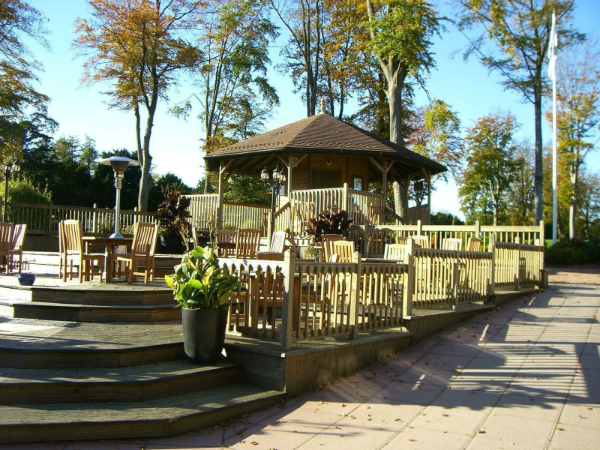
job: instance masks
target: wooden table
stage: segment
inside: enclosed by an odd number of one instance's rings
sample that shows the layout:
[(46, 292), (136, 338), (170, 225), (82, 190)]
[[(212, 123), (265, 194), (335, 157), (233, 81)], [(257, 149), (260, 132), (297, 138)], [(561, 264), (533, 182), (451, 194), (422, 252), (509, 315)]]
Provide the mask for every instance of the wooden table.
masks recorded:
[(114, 247), (124, 245), (131, 247), (134, 238), (120, 238), (85, 236), (83, 238), (86, 254), (91, 246), (92, 245), (100, 245), (105, 246), (105, 279), (107, 283), (112, 282), (113, 278), (114, 260)]

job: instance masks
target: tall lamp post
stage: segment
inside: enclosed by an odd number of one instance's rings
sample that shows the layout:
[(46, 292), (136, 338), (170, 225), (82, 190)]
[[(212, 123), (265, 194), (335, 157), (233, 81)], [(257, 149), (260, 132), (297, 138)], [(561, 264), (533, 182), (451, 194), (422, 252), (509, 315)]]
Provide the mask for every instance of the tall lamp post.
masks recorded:
[(2, 222), (6, 221), (5, 220), (7, 203), (8, 201), (8, 184), (12, 173), (17, 173), (21, 171), (21, 167), (18, 161), (10, 162), (2, 166), (4, 172), (5, 182), (4, 197), (4, 201), (2, 211)]
[(109, 237), (114, 238), (120, 238), (124, 237), (120, 233), (120, 222), (119, 218), (120, 212), (121, 191), (125, 172), (128, 166), (139, 166), (139, 162), (126, 157), (116, 156), (106, 158), (99, 161), (100, 164), (112, 166), (114, 172), (116, 193), (114, 230), (114, 233)]
[(280, 171), (278, 166), (274, 169), (271, 177), (266, 167), (261, 171), (261, 179), (265, 185), (270, 187), (272, 192), (271, 201), (270, 227), (269, 234), (269, 242), (275, 227), (275, 212), (276, 196), (278, 196), (280, 192), (281, 187), (285, 185), (286, 181), (286, 176), (282, 167)]

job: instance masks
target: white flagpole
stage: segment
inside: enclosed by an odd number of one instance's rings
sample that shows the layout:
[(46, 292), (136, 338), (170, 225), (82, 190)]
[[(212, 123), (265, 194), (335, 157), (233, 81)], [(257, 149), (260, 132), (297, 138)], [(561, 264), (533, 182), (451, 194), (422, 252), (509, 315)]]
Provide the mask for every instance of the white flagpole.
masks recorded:
[(555, 26), (555, 14), (553, 11), (552, 20), (552, 27), (549, 42), (549, 74), (553, 82), (553, 155), (552, 180), (553, 198), (552, 221), (553, 222), (552, 235), (553, 244), (555, 244), (557, 239), (557, 224), (558, 220), (557, 213), (557, 131), (557, 77), (556, 62), (557, 56), (556, 54), (558, 41)]

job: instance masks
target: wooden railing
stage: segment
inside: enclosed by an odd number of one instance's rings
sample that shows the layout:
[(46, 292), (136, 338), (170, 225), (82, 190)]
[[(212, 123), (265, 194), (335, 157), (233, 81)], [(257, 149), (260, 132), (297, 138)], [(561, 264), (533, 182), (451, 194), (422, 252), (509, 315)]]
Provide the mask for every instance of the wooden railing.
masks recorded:
[(225, 229), (237, 229), (244, 228), (257, 229), (261, 230), (262, 236), (266, 236), (268, 221), (268, 216), (270, 211), (270, 207), (261, 205), (255, 205), (231, 202), (224, 202), (223, 225)]
[(422, 308), (449, 305), (455, 308), (461, 303), (467, 303), (485, 301), (491, 292), (492, 268), (492, 253), (486, 252), (472, 252), (417, 248), (408, 250), (407, 254), (413, 261), (414, 278), (412, 296), (412, 306)]
[(481, 251), (490, 251), (490, 242), (492, 242), (492, 235), (497, 241), (510, 242), (518, 242), (529, 245), (544, 245), (544, 226), (543, 222), (538, 226), (489, 226), (481, 225), (477, 222), (473, 225), (424, 225), (419, 221), (416, 225), (391, 225), (361, 226), (362, 232), (355, 231), (356, 239), (362, 241), (360, 247), (365, 248), (369, 239), (371, 240), (370, 255), (383, 256), (385, 244), (396, 242), (397, 237), (408, 237), (416, 235), (428, 236), (431, 248), (441, 249), (444, 241), (449, 238), (457, 238), (463, 241), (462, 249), (466, 249), (470, 238), (481, 238)]
[[(268, 220), (264, 218), (266, 213), (271, 209), (267, 206), (224, 201), (223, 204), (223, 228), (230, 229), (249, 228), (262, 230), (263, 237), (266, 234)], [(191, 199), (189, 211), (192, 217), (191, 220), (192, 225), (202, 229), (208, 229), (212, 221), (216, 222), (216, 218), (219, 205), (219, 196), (216, 194), (201, 194), (197, 195), (188, 195), (184, 197)]]
[[(83, 231), (88, 234), (102, 234), (114, 232), (114, 210), (106, 208), (67, 206), (66, 205), (14, 203), (6, 205), (5, 220), (14, 223), (24, 223), (28, 225), (27, 234), (55, 236), (58, 232), (58, 223), (63, 220), (71, 219), (82, 221)], [(157, 222), (156, 214), (151, 212), (141, 212), (125, 210), (120, 210), (120, 229), (130, 228), (137, 222)], [(0, 206), (4, 206), (0, 201)]]
[(419, 221), (424, 224), (430, 224), (430, 207), (429, 203), (424, 205), (421, 205), (408, 208), (407, 221), (408, 224), (417, 224)]
[(358, 225), (374, 225), (383, 223), (384, 217), (385, 200), (382, 194), (349, 189), (349, 199), (347, 203), (347, 210), (349, 217), (353, 219), (353, 224)]
[[(245, 336), (280, 340), (285, 348), (289, 348), (293, 340), (346, 334), (355, 337), (359, 330), (381, 329), (400, 326), (403, 312), (402, 305), (404, 284), (408, 266), (402, 264), (362, 263), (356, 251), (352, 263), (322, 263), (297, 261), (289, 251), (283, 264), (271, 261), (220, 260), (222, 268), (239, 279), (238, 288), (230, 302), (228, 330)], [(282, 323), (278, 327), (276, 311), (278, 307), (283, 309)]]
[(495, 268), (495, 284), (496, 288), (503, 288), (512, 290), (529, 289), (539, 286), (541, 282), (541, 270), (544, 267), (543, 262), (544, 248), (536, 245), (529, 245), (510, 242), (500, 242), (496, 241), (492, 243), (492, 250), (494, 254)]

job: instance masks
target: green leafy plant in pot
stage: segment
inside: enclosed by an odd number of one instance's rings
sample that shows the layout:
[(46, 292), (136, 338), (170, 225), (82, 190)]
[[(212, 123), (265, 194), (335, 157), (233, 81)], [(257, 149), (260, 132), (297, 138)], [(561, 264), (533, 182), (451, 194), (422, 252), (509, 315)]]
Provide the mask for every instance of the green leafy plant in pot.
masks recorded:
[(210, 364), (215, 362), (221, 354), (224, 344), (227, 323), (228, 303), (232, 293), (237, 289), (238, 283), (237, 277), (227, 274), (219, 265), (216, 253), (210, 248), (198, 247), (183, 255), (181, 263), (175, 267), (175, 274), (165, 277), (166, 283), (173, 291), (177, 306), (182, 308), (183, 333), (184, 337), (184, 349), (187, 356), (203, 364)]

